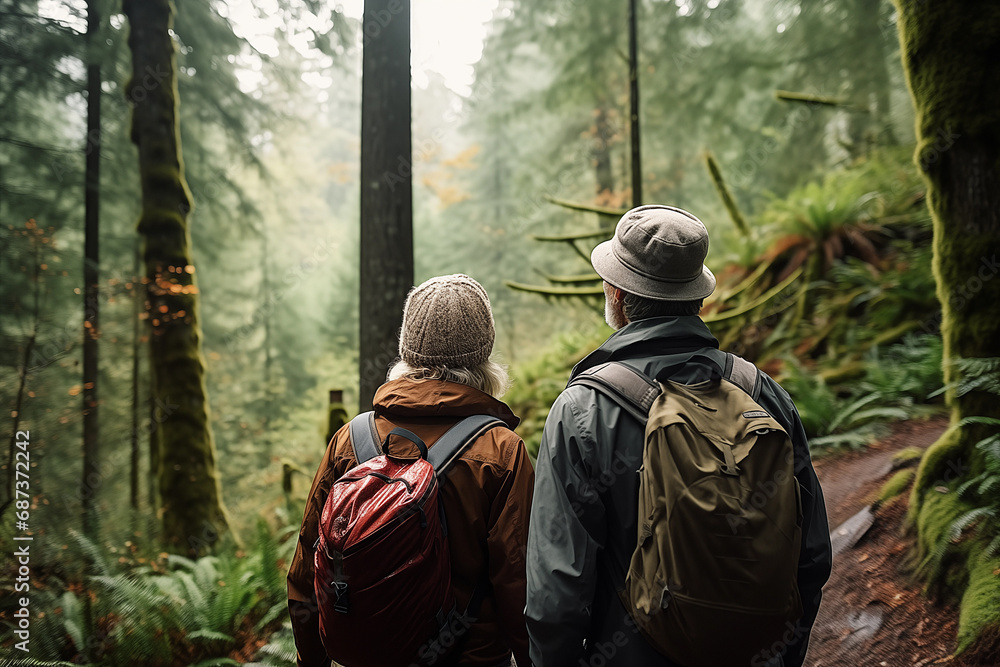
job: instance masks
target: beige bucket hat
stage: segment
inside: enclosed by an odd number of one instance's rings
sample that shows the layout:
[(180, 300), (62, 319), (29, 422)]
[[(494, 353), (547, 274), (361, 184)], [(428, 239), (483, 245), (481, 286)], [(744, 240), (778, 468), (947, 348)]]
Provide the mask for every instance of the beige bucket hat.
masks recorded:
[(606, 282), (627, 292), (650, 299), (668, 301), (695, 301), (709, 296), (715, 289), (716, 277), (704, 264), (709, 245), (708, 231), (703, 223), (691, 213), (678, 208), (662, 205), (644, 205), (626, 212), (617, 225), (613, 239), (600, 244), (593, 250), (591, 258), (594, 269)]

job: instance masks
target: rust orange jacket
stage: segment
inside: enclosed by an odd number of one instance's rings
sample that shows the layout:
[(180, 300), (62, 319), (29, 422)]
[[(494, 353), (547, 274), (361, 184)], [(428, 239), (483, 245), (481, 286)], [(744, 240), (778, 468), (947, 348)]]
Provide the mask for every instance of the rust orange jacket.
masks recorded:
[[(502, 662), (512, 651), (519, 665), (530, 665), (524, 611), (526, 599), (525, 556), (534, 474), (525, 446), (513, 430), (519, 420), (505, 404), (470, 386), (443, 381), (401, 379), (385, 383), (374, 396), (377, 429), (382, 439), (396, 426), (415, 432), (429, 447), (455, 423), (468, 415), (487, 414), (501, 418), (509, 428), (494, 427), (469, 446), (448, 473), (441, 490), (447, 520), (453, 584), (459, 609), (465, 609), (478, 582), (486, 578), (491, 586), (480, 610), (478, 622), (473, 625), (458, 654), (438, 664), (491, 667)], [(308, 496), (296, 551), (287, 576), (289, 607), (300, 667), (328, 666), (330, 662), (320, 641), (313, 578), (313, 546), (317, 539), (320, 516), (332, 484), (357, 464), (346, 425), (335, 434), (320, 464)], [(391, 451), (400, 456), (418, 455), (415, 445), (407, 452), (410, 443), (394, 438)]]

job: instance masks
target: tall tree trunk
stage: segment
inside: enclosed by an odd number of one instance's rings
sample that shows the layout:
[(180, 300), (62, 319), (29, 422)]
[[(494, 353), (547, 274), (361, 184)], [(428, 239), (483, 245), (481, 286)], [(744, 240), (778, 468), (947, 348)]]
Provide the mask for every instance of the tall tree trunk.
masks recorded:
[[(595, 134), (594, 147), (592, 153), (594, 160), (596, 187), (596, 195), (614, 193), (614, 180), (611, 156), (611, 140), (614, 133), (608, 115), (608, 101), (602, 98), (598, 100), (595, 121)], [(601, 203), (608, 203), (602, 200)]]
[[(130, 444), (131, 450), (130, 489), (130, 506), (135, 511), (139, 510), (140, 478), (139, 472), (141, 463), (140, 452), (139, 418), (140, 400), (140, 370), (141, 324), (140, 316), (143, 301), (141, 296), (140, 287), (141, 283), (139, 275), (140, 267), (140, 250), (137, 246), (134, 252), (134, 259), (132, 276), (133, 314), (132, 379), (132, 397), (131, 414), (132, 420)], [(156, 513), (151, 505), (150, 511)]]
[[(1000, 68), (995, 67), (1000, 54), (1000, 5), (992, 0), (970, 0), (956, 5), (918, 0), (896, 0), (904, 67), (916, 111), (918, 144), (915, 158), (926, 181), (928, 205), (933, 218), (933, 268), (942, 309), (943, 368), (946, 384), (960, 380), (954, 361), (961, 358), (1000, 357), (1000, 262), (1000, 112)], [(960, 424), (964, 417), (976, 415), (1000, 417), (1000, 406), (992, 395), (976, 390), (959, 396), (953, 389), (945, 397), (951, 409), (951, 428), (924, 454), (914, 487), (912, 511), (924, 549), (933, 547), (944, 516), (960, 507), (955, 494), (938, 494), (938, 487), (955, 488), (962, 478), (982, 472), (985, 454), (974, 446), (985, 434), (981, 426)], [(969, 627), (964, 600), (959, 635), (959, 649), (982, 629)], [(980, 560), (973, 550), (968, 556), (971, 581), (977, 579), (972, 570)], [(1000, 615), (994, 614), (993, 633), (1000, 639)], [(985, 577), (995, 583), (991, 595), (1000, 595), (996, 577)]]
[(397, 355), (397, 339), (405, 297), (413, 283), (410, 39), (410, 0), (366, 0), (363, 21), (364, 34), (361, 124), (360, 275), (360, 380), (359, 406), (361, 410), (370, 409), (375, 391), (383, 383), (388, 365)]
[[(273, 382), (272, 375), (273, 371), (272, 334), (271, 319), (274, 309), (268, 308), (263, 311), (264, 339), (264, 406), (262, 418), (263, 444), (261, 455), (261, 461), (264, 466), (269, 464), (273, 448), (271, 430), (274, 414), (273, 400), (277, 397), (272, 388)], [(268, 256), (269, 238), (266, 219), (263, 223), (261, 256), (262, 272), (262, 278), (260, 304), (269, 303), (271, 287)]]
[(94, 508), (101, 481), (99, 470), (98, 382), (99, 330), (99, 214), (101, 127), (101, 71), (99, 54), (100, 20), (95, 0), (88, 0), (87, 57), (87, 126), (85, 180), (84, 330), (83, 335), (83, 470), (81, 482), (82, 514), (84, 533), (94, 539), (98, 530), (98, 519)]
[[(23, 400), (26, 393), (26, 387), (31, 365), (31, 361), (38, 338), (41, 315), (41, 301), (42, 285), (41, 278), (42, 266), (41, 244), (37, 242), (37, 236), (32, 236), (31, 243), (35, 256), (33, 283), (32, 331), (24, 345), (21, 364), (18, 369), (19, 384), (16, 395), (6, 469), (7, 473), (7, 496), (0, 508), (0, 518), (13, 503), (16, 497), (16, 465), (16, 445), (18, 441), (18, 431), (23, 415)], [(38, 228), (29, 228), (33, 234)]]
[[(161, 466), (160, 451), (160, 437), (155, 396), (155, 387), (150, 376), (146, 402), (146, 407), (148, 414), (148, 447), (149, 467), (147, 481), (149, 532), (151, 543), (159, 527), (160, 498), (159, 491), (159, 478)], [(147, 375), (151, 375), (151, 371), (147, 371)]]
[(643, 204), (641, 154), (640, 131), (637, 30), (637, 13), (636, 0), (629, 0), (628, 12), (629, 56), (630, 112), (631, 166), (632, 188), (632, 203), (633, 207)]
[(131, 138), (139, 150), (139, 167), (142, 190), (142, 212), (137, 229), (143, 238), (150, 337), (151, 376), (158, 409), (164, 414), (153, 435), (159, 439), (159, 494), (162, 502), (163, 538), (169, 550), (197, 556), (211, 549), (221, 533), (230, 528), (222, 502), (211, 427), (199, 322), (197, 288), (190, 253), (188, 221), (192, 200), (184, 179), (180, 145), (175, 54), (170, 33), (173, 7), (169, 0), (126, 0), (123, 7), (130, 24), (129, 44), (133, 58), (133, 73), (125, 91), (133, 107)]
[(855, 48), (861, 50), (854, 61), (865, 64), (864, 72), (855, 72), (854, 83), (856, 88), (852, 96), (855, 103), (867, 109), (868, 113), (855, 112), (850, 114), (848, 120), (852, 154), (856, 156), (867, 153), (874, 144), (882, 145), (895, 143), (889, 115), (891, 85), (885, 36), (882, 31), (881, 14), (883, 5), (882, 0), (855, 0), (850, 14), (855, 24)]

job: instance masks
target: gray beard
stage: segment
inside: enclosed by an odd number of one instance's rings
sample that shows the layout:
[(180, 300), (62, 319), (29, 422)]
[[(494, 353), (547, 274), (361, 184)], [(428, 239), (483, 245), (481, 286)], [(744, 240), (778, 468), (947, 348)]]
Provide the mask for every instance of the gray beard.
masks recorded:
[(619, 308), (615, 308), (610, 299), (606, 298), (605, 307), (605, 320), (609, 327), (615, 330), (621, 329), (626, 323)]

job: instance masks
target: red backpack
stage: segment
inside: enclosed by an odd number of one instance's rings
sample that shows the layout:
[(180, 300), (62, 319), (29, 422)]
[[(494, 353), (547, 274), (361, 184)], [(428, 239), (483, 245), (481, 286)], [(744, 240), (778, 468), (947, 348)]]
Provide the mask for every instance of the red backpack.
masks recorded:
[[(458, 645), (475, 620), (487, 583), (480, 581), (464, 614), (457, 611), (451, 580), (452, 575), (444, 509), (439, 494), (439, 480), (468, 445), (489, 429), (504, 423), (488, 415), (468, 417), (451, 428), (429, 450), (419, 437), (404, 428), (393, 428), (379, 449), (373, 413), (364, 413), (350, 421), (350, 439), (358, 464), (333, 484), (321, 515), (315, 562), (315, 590), (319, 606), (320, 637), (330, 659), (350, 667), (389, 667), (434, 664)], [(420, 459), (400, 459), (387, 454), (387, 444), (395, 435), (412, 441), (420, 451)]]

